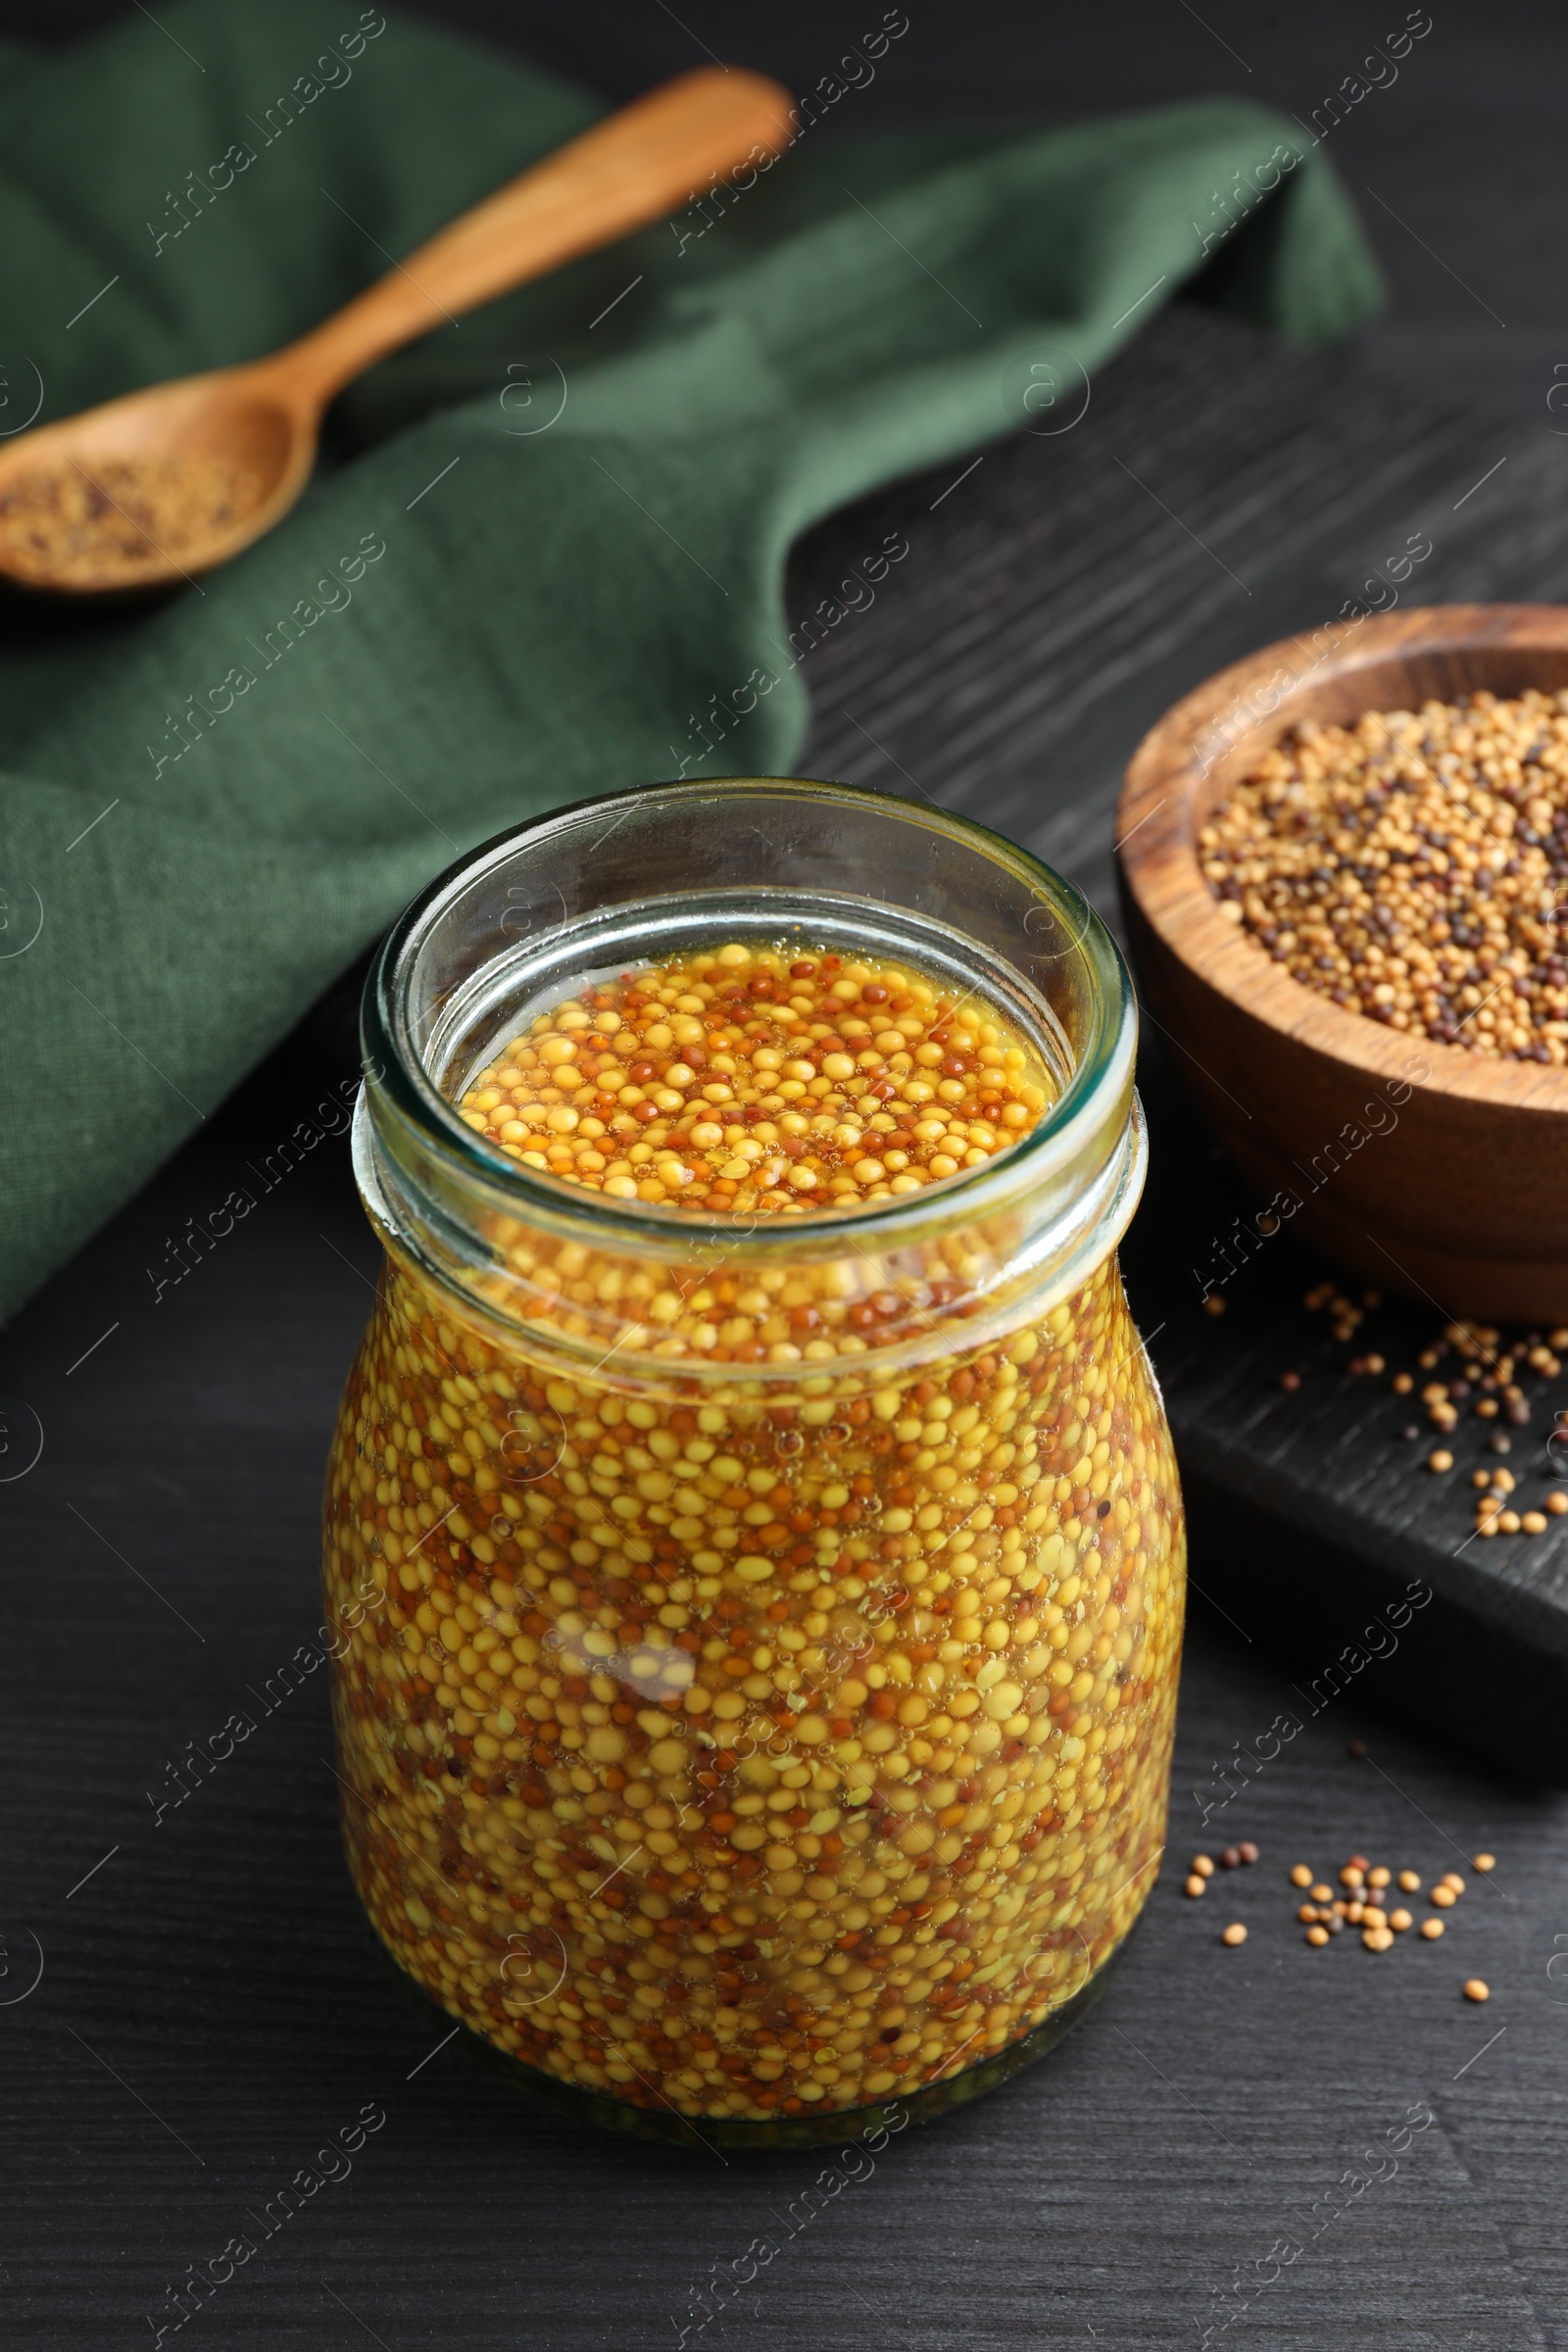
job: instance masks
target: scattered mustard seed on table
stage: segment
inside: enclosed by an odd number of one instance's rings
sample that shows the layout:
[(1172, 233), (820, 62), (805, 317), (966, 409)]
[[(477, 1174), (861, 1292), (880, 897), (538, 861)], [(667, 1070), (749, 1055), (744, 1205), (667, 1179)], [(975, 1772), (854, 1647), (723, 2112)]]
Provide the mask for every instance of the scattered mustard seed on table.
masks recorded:
[(1482, 690), (1453, 705), (1428, 701), (1419, 710), (1368, 711), (1350, 726), (1298, 725), (1262, 759), (1198, 834), (1202, 868), (1225, 912), (1304, 987), (1393, 1028), (1498, 1058), (1568, 1064), (1568, 965), (1553, 917), (1568, 896), (1568, 696), (1529, 691), (1508, 701)]
[(1484, 2002), (1490, 1998), (1490, 1988), (1485, 1981), (1474, 1978), (1465, 1982), (1462, 1988), (1465, 1998), (1475, 2002)]
[(1248, 1930), (1243, 1923), (1232, 1923), (1223, 1930), (1221, 1936), (1222, 1944), (1232, 1947), (1239, 1946), (1247, 1941)]

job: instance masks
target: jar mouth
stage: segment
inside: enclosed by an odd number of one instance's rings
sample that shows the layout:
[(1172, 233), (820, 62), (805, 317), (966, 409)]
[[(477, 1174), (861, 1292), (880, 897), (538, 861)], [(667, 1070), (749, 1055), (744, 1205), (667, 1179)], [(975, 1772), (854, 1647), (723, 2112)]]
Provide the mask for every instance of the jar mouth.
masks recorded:
[[(583, 800), (507, 830), (452, 864), (407, 909), (376, 954), (362, 1003), (362, 1032), (370, 1126), (396, 1152), (395, 1130), (425, 1158), (432, 1152), (493, 1211), (625, 1251), (726, 1249), (744, 1235), (749, 1256), (820, 1255), (836, 1243), (884, 1252), (989, 1214), (1080, 1159), (1098, 1130), (1126, 1130), (1136, 1048), (1137, 1005), (1126, 964), (1106, 928), (1075, 886), (1011, 842), (967, 818), (865, 787), (792, 778), (690, 779)], [(672, 944), (689, 946), (706, 924), (706, 943), (738, 926), (760, 938), (855, 925), (857, 937), (929, 965), (934, 956), (1031, 1029), (1060, 1088), (1039, 1124), (984, 1164), (885, 1201), (766, 1220), (611, 1197), (521, 1164), (477, 1136), (438, 1083), (474, 1038), (492, 1039), (532, 976), (560, 965), (562, 997), (582, 986), (588, 957), (613, 963), (616, 944), (658, 936), (662, 908)], [(870, 839), (885, 826), (890, 869), (908, 874), (961, 855), (994, 938), (874, 889), (813, 880), (714, 885), (636, 897), (635, 857), (605, 877), (610, 895), (572, 913), (551, 861), (581, 861), (632, 821), (682, 824), (700, 845), (706, 822), (754, 810), (789, 820), (844, 816)], [(476, 952), (467, 931), (487, 932), (491, 953)], [(760, 839), (788, 860), (792, 846), (775, 844), (757, 826)], [(548, 906), (522, 901), (542, 888)]]

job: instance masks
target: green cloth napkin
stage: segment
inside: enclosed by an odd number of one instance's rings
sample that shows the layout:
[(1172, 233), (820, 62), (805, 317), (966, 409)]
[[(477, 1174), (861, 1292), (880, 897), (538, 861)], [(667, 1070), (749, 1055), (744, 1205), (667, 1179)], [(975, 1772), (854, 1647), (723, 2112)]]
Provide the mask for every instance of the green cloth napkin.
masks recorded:
[[(0, 1313), (14, 1307), (134, 1191), (429, 878), (475, 842), (551, 805), (685, 772), (788, 772), (808, 714), (780, 590), (790, 541), (830, 509), (1074, 404), (1074, 383), (1200, 271), (1208, 298), (1302, 343), (1353, 328), (1378, 301), (1376, 270), (1333, 172), (1291, 122), (1242, 101), (1199, 102), (1064, 128), (857, 135), (858, 80), (897, 70), (920, 26), (874, 11), (859, 61), (822, 78), (793, 151), (746, 186), (438, 331), (351, 389), (336, 409), (318, 479), (280, 528), (228, 567), (160, 603), (118, 612), (8, 600), (0, 625)], [(149, 381), (261, 354), (309, 328), (432, 231), (604, 111), (590, 94), (410, 18), (293, 0), (258, 7), (170, 0), (66, 54), (0, 49), (0, 431), (53, 418)]]

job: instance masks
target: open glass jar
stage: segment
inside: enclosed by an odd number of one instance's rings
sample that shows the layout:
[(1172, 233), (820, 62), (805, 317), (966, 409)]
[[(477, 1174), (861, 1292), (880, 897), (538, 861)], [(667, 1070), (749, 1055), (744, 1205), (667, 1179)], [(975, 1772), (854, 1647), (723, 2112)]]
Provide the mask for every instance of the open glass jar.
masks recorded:
[[(1079, 2015), (1147, 1898), (1161, 1849), (1183, 1612), (1181, 1497), (1159, 1396), (1124, 1299), (1114, 1252), (1144, 1179), (1132, 992), (1115, 946), (1077, 892), (1014, 846), (949, 813), (841, 785), (765, 779), (685, 782), (571, 808), (492, 842), (435, 883), (389, 935), (367, 988), (355, 1170), (386, 1258), (376, 1305), (345, 1393), (328, 1474), (324, 1568), (347, 1853), (370, 1921), (412, 1983), (541, 2088), (607, 2123), (653, 2136), (765, 2146), (836, 2136), (890, 2112), (924, 2115), (1003, 2080)], [(1020, 1141), (855, 1203), (757, 1214), (755, 1187), (702, 1212), (642, 1196), (637, 1169), (612, 1193), (564, 1179), (459, 1108), (471, 1079), (549, 1010), (707, 953), (715, 986), (686, 1001), (721, 1022), (751, 1013), (736, 967), (809, 970), (917, 974), (949, 1021), (977, 1006), (1039, 1060), (1053, 1099)], [(857, 1061), (891, 1104), (935, 1091), (892, 1031), (871, 1047), (854, 1003), (783, 1088), (814, 1112)], [(598, 1106), (632, 1137), (665, 1100), (640, 1064)]]

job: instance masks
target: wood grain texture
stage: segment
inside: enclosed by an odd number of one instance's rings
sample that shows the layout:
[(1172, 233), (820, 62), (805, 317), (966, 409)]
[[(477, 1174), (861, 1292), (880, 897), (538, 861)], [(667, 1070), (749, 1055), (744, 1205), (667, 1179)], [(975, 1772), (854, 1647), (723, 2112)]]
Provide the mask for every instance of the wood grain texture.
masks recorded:
[(1209, 1124), (1254, 1186), (1337, 1260), (1364, 1277), (1476, 1318), (1535, 1321), (1568, 1316), (1568, 1070), (1490, 1058), (1375, 1023), (1317, 995), (1276, 964), (1253, 938), (1225, 917), (1200, 867), (1198, 831), (1268, 748), (1298, 722), (1345, 723), (1368, 710), (1409, 710), (1483, 688), (1510, 696), (1529, 686), (1555, 692), (1568, 678), (1568, 609), (1501, 605), (1429, 608), (1376, 614), (1268, 646), (1201, 683), (1163, 716), (1135, 753), (1117, 814), (1119, 875), (1132, 947), (1149, 1006), (1183, 1049), (1192, 1087)]

